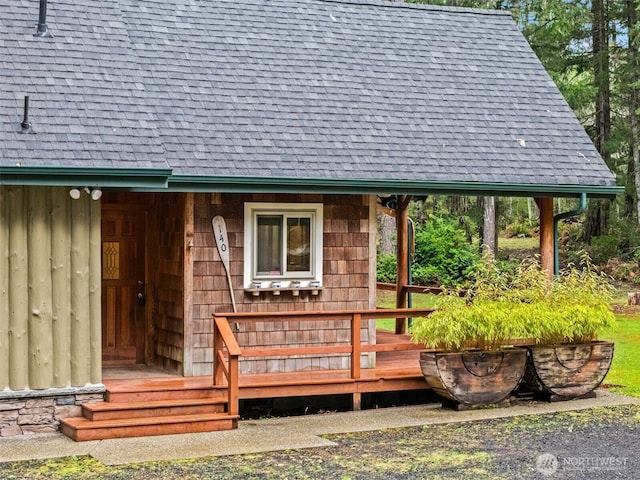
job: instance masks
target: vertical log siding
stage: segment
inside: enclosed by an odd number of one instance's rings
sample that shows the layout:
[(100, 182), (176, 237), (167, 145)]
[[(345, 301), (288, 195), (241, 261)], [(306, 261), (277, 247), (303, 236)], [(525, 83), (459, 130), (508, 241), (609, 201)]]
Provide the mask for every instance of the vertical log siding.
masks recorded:
[(100, 320), (100, 205), (84, 195), (78, 200), (71, 200), (67, 188), (31, 187), (6, 187), (0, 187), (0, 297), (0, 390), (30, 390), (76, 386), (101, 382)]
[[(71, 333), (70, 329), (71, 307), (69, 288), (71, 275), (71, 229), (60, 229), (52, 239), (51, 267), (52, 285), (52, 336), (53, 344), (57, 346), (53, 351), (53, 364), (54, 385), (64, 385), (67, 379), (71, 378)], [(71, 213), (68, 203), (69, 195), (65, 189), (55, 189), (51, 191), (52, 199), (51, 224), (62, 225), (70, 225)]]
[(8, 286), (9, 310), (9, 317), (0, 320), (8, 324), (9, 374), (9, 387), (18, 390), (27, 389), (29, 385), (28, 372), (28, 312), (27, 308), (28, 293), (27, 228), (24, 189), (15, 188), (8, 191), (8, 201), (2, 206), (8, 213), (8, 225), (3, 225), (3, 229), (9, 230), (8, 242), (9, 258), (8, 269), (3, 274), (2, 285)]
[(28, 278), (28, 340), (28, 349), (29, 353), (28, 366), (29, 384), (31, 388), (38, 389), (46, 388), (53, 383), (53, 349), (52, 334), (53, 330), (52, 295), (52, 272), (50, 263), (51, 255), (51, 241), (44, 240), (52, 237), (49, 233), (51, 229), (50, 202), (42, 201), (42, 193), (37, 188), (28, 188), (27, 207), (28, 220), (27, 224)]
[(9, 264), (9, 229), (5, 227), (9, 224), (9, 210), (6, 206), (9, 200), (8, 190), (4, 188), (0, 188), (0, 390), (10, 383), (8, 366), (10, 362), (9, 341), (9, 295), (8, 286)]

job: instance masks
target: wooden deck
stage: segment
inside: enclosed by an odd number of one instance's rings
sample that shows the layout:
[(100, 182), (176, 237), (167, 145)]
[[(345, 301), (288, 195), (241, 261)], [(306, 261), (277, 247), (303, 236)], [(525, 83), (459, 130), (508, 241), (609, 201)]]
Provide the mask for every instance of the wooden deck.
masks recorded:
[[(301, 372), (239, 375), (239, 399), (251, 399), (352, 393), (417, 390), (428, 388), (420, 370), (418, 350), (377, 352), (376, 368), (361, 369), (359, 379), (351, 379), (351, 370), (317, 370)], [(103, 382), (110, 394), (126, 392), (140, 392), (142, 397), (144, 393), (161, 389), (171, 390), (184, 389), (213, 389), (212, 376), (182, 377), (148, 367), (122, 368), (105, 368)], [(388, 345), (402, 343), (410, 344), (410, 338), (407, 334), (397, 335), (391, 332), (378, 330), (377, 335), (377, 345)]]
[[(83, 417), (62, 420), (62, 432), (76, 440), (86, 440), (218, 430), (235, 428), (240, 415), (239, 400), (337, 395), (351, 395), (353, 409), (361, 409), (362, 394), (382, 392), (397, 392), (423, 390), (428, 388), (420, 369), (419, 350), (424, 347), (412, 344), (409, 335), (378, 331), (375, 345), (361, 344), (359, 338), (362, 319), (384, 317), (384, 313), (373, 311), (345, 312), (300, 313), (300, 316), (317, 321), (319, 317), (330, 318), (346, 317), (351, 320), (352, 342), (349, 346), (338, 345), (322, 347), (290, 347), (290, 355), (300, 355), (310, 351), (329, 354), (350, 352), (351, 368), (343, 370), (313, 370), (287, 373), (239, 374), (237, 361), (242, 352), (235, 342), (226, 318), (217, 318), (214, 324), (214, 376), (183, 377), (140, 367), (128, 370), (121, 368), (105, 368), (103, 382), (107, 389), (105, 403), (83, 404)], [(360, 368), (359, 358), (363, 352), (376, 352), (376, 368)], [(282, 355), (287, 348), (279, 347), (274, 349), (245, 350), (253, 356)], [(253, 319), (247, 314), (244, 319), (234, 315), (233, 321)], [(286, 315), (273, 315), (280, 321), (286, 321)], [(394, 310), (398, 315), (407, 314), (405, 310)]]

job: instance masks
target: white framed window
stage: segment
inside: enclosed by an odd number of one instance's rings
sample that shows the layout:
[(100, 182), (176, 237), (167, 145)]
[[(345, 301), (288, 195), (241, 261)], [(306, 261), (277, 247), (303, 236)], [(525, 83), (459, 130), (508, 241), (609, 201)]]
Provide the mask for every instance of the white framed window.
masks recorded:
[(262, 287), (269, 287), (271, 282), (280, 282), (282, 287), (287, 288), (292, 281), (300, 282), (300, 286), (307, 286), (312, 282), (322, 282), (322, 256), (323, 210), (322, 204), (312, 203), (296, 203), (292, 204), (247, 202), (244, 209), (244, 258), (244, 288), (251, 288), (252, 284), (260, 282)]

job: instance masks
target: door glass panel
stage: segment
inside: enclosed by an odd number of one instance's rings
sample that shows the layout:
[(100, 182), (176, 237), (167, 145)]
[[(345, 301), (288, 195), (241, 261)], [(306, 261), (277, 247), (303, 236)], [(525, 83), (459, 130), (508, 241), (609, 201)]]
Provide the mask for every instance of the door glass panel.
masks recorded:
[(102, 275), (104, 280), (118, 280), (120, 277), (120, 242), (103, 242), (102, 269)]

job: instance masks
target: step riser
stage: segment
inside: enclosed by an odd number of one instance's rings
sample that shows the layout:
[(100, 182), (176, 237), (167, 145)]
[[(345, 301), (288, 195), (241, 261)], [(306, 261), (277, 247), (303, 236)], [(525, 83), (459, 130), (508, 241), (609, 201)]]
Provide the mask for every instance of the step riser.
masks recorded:
[(229, 430), (237, 428), (237, 420), (233, 419), (222, 419), (213, 421), (201, 421), (154, 425), (81, 429), (77, 430), (63, 423), (61, 427), (62, 433), (76, 441), (102, 440), (106, 439), (123, 438), (177, 434)]
[(122, 403), (152, 401), (171, 400), (206, 399), (225, 400), (226, 390), (215, 389), (169, 390), (125, 392), (123, 391), (107, 391), (105, 400), (110, 403)]
[(210, 405), (191, 405), (164, 407), (160, 407), (144, 409), (128, 409), (125, 407), (119, 410), (103, 411), (90, 411), (83, 408), (83, 416), (89, 420), (94, 421), (154, 417), (180, 415), (198, 414), (221, 413), (225, 412), (225, 406), (221, 404), (212, 404)]

